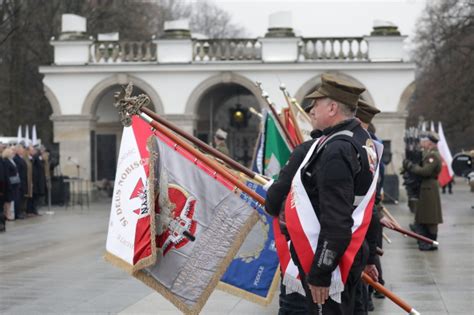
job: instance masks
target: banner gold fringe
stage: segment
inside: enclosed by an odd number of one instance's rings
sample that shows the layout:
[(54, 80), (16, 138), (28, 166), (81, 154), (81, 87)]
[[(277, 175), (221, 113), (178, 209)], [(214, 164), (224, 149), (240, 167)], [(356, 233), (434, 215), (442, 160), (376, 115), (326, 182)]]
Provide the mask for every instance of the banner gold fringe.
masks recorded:
[(210, 295), (214, 290), (228, 266), (234, 258), (248, 234), (259, 219), (258, 213), (254, 212), (249, 217), (241, 229), (234, 242), (234, 244), (230, 249), (227, 256), (223, 259), (200, 298), (193, 307), (191, 307), (180, 299), (169, 290), (152, 277), (143, 271), (139, 271), (132, 275), (159, 293), (173, 304), (186, 315), (198, 315), (207, 301)]
[(280, 272), (279, 267), (273, 279), (267, 296), (263, 297), (244, 290), (237, 287), (224, 282), (220, 281), (217, 287), (220, 290), (226, 292), (235, 296), (240, 297), (251, 302), (258, 304), (262, 306), (268, 306), (272, 301), (280, 281)]

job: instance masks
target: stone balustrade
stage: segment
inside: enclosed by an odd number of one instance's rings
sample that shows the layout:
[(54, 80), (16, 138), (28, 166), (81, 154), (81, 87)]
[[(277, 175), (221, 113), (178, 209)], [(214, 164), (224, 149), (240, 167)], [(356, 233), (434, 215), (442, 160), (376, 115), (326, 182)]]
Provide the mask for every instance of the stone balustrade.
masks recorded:
[(90, 48), (90, 63), (110, 63), (133, 62), (156, 62), (157, 58), (156, 51), (156, 44), (150, 41), (95, 41)]
[(299, 43), (299, 53), (298, 60), (302, 61), (311, 60), (309, 61), (326, 60), (357, 61), (368, 61), (368, 45), (366, 40), (361, 37), (342, 37), (340, 38), (303, 38)]
[[(368, 61), (368, 45), (366, 40), (361, 37), (343, 37), (339, 38), (302, 38), (298, 43), (298, 62), (311, 61), (327, 61), (331, 60), (348, 61)], [(189, 42), (192, 46), (192, 62), (197, 63), (227, 61), (262, 61), (262, 42), (256, 38), (254, 39), (193, 39)], [(101, 63), (144, 62), (148, 62), (157, 63), (157, 43), (150, 41), (94, 41), (90, 47), (90, 55), (89, 62), (93, 64)]]
[(196, 62), (223, 61), (238, 61), (261, 60), (261, 52), (262, 44), (256, 39), (208, 39), (204, 40), (193, 40), (193, 61)]

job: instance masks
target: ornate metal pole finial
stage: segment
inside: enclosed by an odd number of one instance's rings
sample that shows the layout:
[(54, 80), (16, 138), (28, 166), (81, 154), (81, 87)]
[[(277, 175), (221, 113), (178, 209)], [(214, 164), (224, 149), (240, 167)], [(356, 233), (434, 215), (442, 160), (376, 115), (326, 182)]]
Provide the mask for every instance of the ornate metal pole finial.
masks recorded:
[(126, 127), (130, 126), (132, 122), (132, 115), (140, 115), (141, 111), (140, 109), (144, 106), (146, 106), (150, 103), (150, 99), (147, 95), (143, 94), (136, 96), (131, 96), (133, 89), (133, 84), (131, 81), (126, 88), (122, 88), (121, 92), (114, 94), (115, 100), (114, 106), (118, 109), (119, 114), (121, 123)]

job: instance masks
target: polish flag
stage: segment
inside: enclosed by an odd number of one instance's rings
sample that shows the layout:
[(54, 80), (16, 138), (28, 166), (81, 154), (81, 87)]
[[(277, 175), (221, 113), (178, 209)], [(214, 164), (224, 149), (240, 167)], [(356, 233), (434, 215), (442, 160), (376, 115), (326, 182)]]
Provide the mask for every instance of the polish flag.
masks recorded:
[(440, 140), (437, 144), (438, 150), (441, 156), (442, 160), (442, 168), (440, 173), (438, 177), (438, 181), (441, 187), (446, 185), (453, 179), (454, 173), (451, 166), (453, 158), (449, 148), (444, 134), (443, 129), (441, 122), (439, 122), (438, 127), (438, 131)]

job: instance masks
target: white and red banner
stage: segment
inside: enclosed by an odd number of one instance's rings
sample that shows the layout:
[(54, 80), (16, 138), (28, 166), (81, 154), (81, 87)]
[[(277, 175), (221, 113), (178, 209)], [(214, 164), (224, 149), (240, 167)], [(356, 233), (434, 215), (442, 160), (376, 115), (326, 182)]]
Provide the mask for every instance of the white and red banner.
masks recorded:
[(240, 248), (247, 235), (258, 220), (258, 213), (243, 200), (234, 185), (198, 159), (191, 153), (157, 130), (154, 139), (150, 141), (148, 147), (151, 156), (150, 173), (148, 178), (149, 186), (150, 203), (154, 204), (154, 236), (156, 240), (156, 260), (154, 264), (137, 272), (133, 275), (160, 293), (186, 314), (198, 314)]
[(130, 272), (138, 270), (154, 263), (156, 256), (154, 233), (151, 227), (153, 217), (150, 210), (147, 180), (149, 173), (149, 153), (147, 149), (147, 140), (152, 134), (148, 124), (135, 116), (132, 121), (132, 126), (124, 128), (121, 143), (118, 161), (112, 201), (106, 247), (106, 259)]
[(442, 168), (440, 173), (438, 177), (438, 181), (441, 187), (446, 185), (453, 179), (454, 173), (451, 166), (453, 158), (445, 137), (443, 129), (441, 122), (438, 122), (438, 128), (439, 140), (437, 144), (438, 150), (442, 159)]
[[(310, 200), (302, 183), (301, 176), (296, 175), (293, 180), (290, 192), (287, 199), (285, 207), (285, 213), (287, 226), (290, 237), (303, 269), (308, 274), (316, 251), (321, 227)], [(373, 166), (374, 176), (370, 187), (367, 193), (353, 212), (352, 216), (354, 223), (352, 227), (352, 238), (349, 245), (340, 260), (338, 267), (333, 271), (329, 291), (330, 297), (335, 301), (341, 303), (341, 293), (344, 289), (344, 285), (353, 262), (354, 258), (361, 246), (366, 234), (371, 219), (375, 196), (376, 186), (379, 173), (379, 161), (378, 157), (382, 156), (383, 146), (379, 143), (374, 141), (374, 148), (367, 148), (371, 167)], [(305, 295), (297, 268), (293, 262), (289, 257), (280, 257), (283, 262), (281, 268), (284, 274), (283, 278), (283, 282), (290, 291), (296, 292)], [(302, 168), (313, 154), (317, 147), (320, 139), (313, 144), (296, 174), (300, 174)], [(277, 241), (277, 246), (283, 244)], [(284, 253), (288, 251), (278, 251)]]

